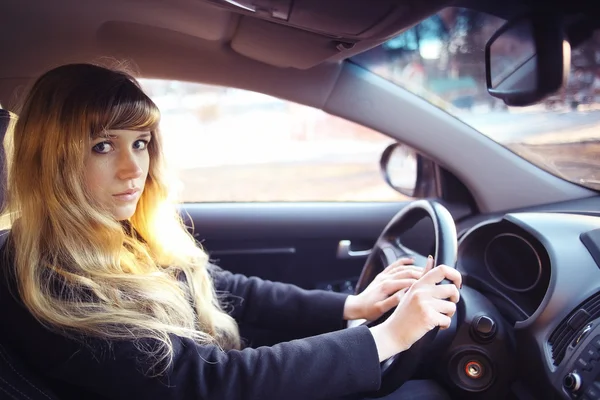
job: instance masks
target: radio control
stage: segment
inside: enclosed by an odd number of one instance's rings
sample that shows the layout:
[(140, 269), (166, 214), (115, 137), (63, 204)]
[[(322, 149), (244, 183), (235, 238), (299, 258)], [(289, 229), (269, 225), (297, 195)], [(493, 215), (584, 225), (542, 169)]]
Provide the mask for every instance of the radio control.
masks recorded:
[(572, 372), (565, 376), (564, 381), (563, 379), (563, 384), (566, 389), (572, 392), (576, 392), (580, 389), (582, 385), (582, 381), (580, 376), (576, 373)]

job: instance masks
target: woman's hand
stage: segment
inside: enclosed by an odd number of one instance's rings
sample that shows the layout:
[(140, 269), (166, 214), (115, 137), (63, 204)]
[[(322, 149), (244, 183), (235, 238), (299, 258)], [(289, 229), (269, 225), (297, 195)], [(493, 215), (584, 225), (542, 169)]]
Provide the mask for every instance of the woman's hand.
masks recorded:
[[(379, 325), (370, 328), (376, 343), (380, 361), (384, 360), (409, 348), (429, 331), (438, 326), (442, 329), (449, 327), (451, 322), (451, 318), (456, 311), (456, 304), (460, 299), (459, 289), (462, 285), (462, 277), (456, 269), (443, 265), (433, 268), (433, 259), (430, 257), (422, 277), (407, 290), (400, 303), (389, 318)], [(454, 284), (438, 284), (445, 279), (450, 280)]]
[(413, 265), (413, 260), (409, 258), (401, 258), (389, 266), (379, 274), (375, 278), (364, 291), (357, 295), (352, 295), (347, 298), (344, 308), (344, 320), (365, 319), (369, 321), (375, 320), (394, 307), (398, 305), (406, 290), (422, 276), (424, 269)]

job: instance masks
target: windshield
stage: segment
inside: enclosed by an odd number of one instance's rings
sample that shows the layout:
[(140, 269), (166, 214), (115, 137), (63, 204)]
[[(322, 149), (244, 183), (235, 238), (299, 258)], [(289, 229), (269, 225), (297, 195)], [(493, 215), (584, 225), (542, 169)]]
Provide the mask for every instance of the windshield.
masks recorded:
[(600, 191), (600, 32), (596, 31), (592, 38), (572, 50), (572, 64), (569, 78), (565, 87), (539, 104), (528, 107), (508, 107), (501, 101), (488, 94), (486, 88), (484, 51), (486, 42), (505, 20), (475, 11), (458, 8), (447, 8), (378, 47), (354, 57), (352, 61), (397, 84), (430, 102), (531, 162), (548, 171), (567, 180)]

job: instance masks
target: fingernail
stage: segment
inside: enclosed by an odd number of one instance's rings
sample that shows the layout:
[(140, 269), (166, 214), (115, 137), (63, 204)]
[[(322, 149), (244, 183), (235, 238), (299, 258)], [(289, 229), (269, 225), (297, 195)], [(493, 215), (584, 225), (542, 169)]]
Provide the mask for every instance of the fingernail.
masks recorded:
[(429, 254), (428, 259), (432, 260), (430, 259), (432, 259), (434, 258), (430, 255)]

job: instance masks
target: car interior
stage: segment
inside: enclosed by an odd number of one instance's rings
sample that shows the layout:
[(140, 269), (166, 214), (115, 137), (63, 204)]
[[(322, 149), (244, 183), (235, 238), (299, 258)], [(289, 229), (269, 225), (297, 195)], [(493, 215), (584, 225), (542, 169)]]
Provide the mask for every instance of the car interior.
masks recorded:
[[(68, 63), (116, 61), (134, 69), (139, 78), (199, 84), (255, 92), (311, 108), (380, 133), (391, 143), (372, 164), (381, 174), (370, 177), (392, 187), (398, 198), (382, 200), (322, 201), (185, 201), (180, 210), (194, 236), (219, 265), (234, 272), (297, 285), (304, 288), (353, 293), (362, 291), (385, 266), (408, 254), (419, 266), (430, 255), (462, 272), (464, 284), (452, 327), (429, 334), (409, 351), (382, 364), (383, 388), (372, 396), (385, 396), (410, 378), (435, 379), (456, 399), (600, 399), (600, 146), (600, 121), (595, 94), (585, 91), (595, 86), (592, 80), (572, 94), (570, 71), (593, 71), (592, 67), (578, 65), (579, 49), (600, 34), (600, 10), (593, 1), (581, 0), (350, 0), (53, 0), (3, 0), (0, 15), (0, 138), (11, 128), (28, 85), (48, 69)], [(417, 88), (418, 72), (401, 85), (383, 71), (382, 51), (411, 45), (398, 40), (451, 8), (488, 16), (475, 24), (477, 28), (490, 30), (475, 50), (478, 58), (470, 62), (480, 75), (482, 97), (464, 88), (452, 103)], [(38, 372), (25, 364), (0, 331), (0, 399), (57, 399)], [(469, 45), (457, 40), (436, 51), (461, 53)], [(213, 151), (224, 157), (237, 152), (235, 140)], [(277, 342), (277, 334), (266, 332), (252, 346)], [(600, 45), (589, 61), (600, 78)], [(466, 102), (476, 102), (476, 109), (492, 110), (476, 117)], [(236, 180), (217, 182), (219, 188), (246, 184)], [(414, 176), (406, 178), (405, 160), (412, 160)], [(542, 125), (549, 127), (543, 143), (535, 130)], [(498, 50), (516, 37), (523, 47), (508, 44), (509, 52)], [(187, 153), (192, 159), (203, 150), (192, 146)], [(423, 52), (420, 67), (434, 62)], [(349, 321), (349, 329), (366, 321)], [(262, 116), (257, 124), (273, 123)], [(290, 148), (279, 156), (292, 156)]]

